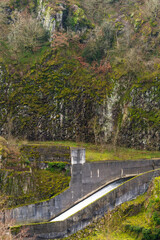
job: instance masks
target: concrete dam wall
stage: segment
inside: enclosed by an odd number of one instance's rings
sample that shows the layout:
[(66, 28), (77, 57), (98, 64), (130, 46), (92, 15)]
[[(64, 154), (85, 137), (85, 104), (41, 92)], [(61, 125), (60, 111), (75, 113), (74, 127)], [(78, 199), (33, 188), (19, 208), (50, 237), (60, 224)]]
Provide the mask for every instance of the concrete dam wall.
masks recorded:
[(40, 239), (53, 239), (62, 238), (70, 235), (82, 229), (92, 222), (95, 218), (102, 217), (108, 211), (113, 209), (120, 204), (133, 199), (147, 191), (149, 184), (153, 178), (160, 175), (160, 170), (154, 170), (140, 175), (124, 183), (108, 193), (101, 198), (87, 206), (87, 207), (79, 211), (67, 219), (62, 221), (45, 223), (31, 225), (27, 225), (28, 229), (29, 239), (31, 239), (35, 235), (37, 240)]
[(124, 161), (109, 161), (93, 163), (85, 163), (85, 149), (71, 149), (72, 176), (69, 189), (59, 195), (54, 197), (49, 200), (15, 208), (10, 210), (6, 210), (5, 216), (15, 220), (16, 224), (22, 224), (44, 222), (48, 221), (52, 219), (72, 206), (76, 203), (80, 201), (85, 197), (103, 186), (117, 179), (132, 176), (152, 170), (160, 168), (160, 159), (156, 160)]

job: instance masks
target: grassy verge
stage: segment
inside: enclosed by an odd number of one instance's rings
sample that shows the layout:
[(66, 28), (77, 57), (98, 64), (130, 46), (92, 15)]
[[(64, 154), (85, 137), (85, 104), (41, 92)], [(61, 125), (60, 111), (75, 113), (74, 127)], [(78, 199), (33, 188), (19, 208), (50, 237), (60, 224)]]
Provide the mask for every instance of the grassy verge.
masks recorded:
[(97, 145), (89, 143), (78, 143), (67, 141), (51, 141), (49, 142), (29, 142), (29, 144), (46, 145), (51, 145), (75, 147), (84, 147), (86, 150), (86, 161), (91, 162), (95, 161), (114, 160), (134, 160), (143, 159), (160, 158), (160, 152), (156, 151), (139, 150), (133, 149), (124, 148), (118, 147), (114, 147), (111, 145)]

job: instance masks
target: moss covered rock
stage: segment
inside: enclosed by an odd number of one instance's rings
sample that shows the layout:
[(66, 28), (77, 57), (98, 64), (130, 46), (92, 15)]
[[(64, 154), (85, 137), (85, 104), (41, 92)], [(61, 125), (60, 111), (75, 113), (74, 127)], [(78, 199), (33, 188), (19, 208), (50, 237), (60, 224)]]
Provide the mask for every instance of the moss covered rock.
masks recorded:
[(28, 204), (43, 200), (48, 199), (55, 195), (60, 193), (69, 186), (70, 178), (65, 172), (66, 171), (56, 171), (52, 172), (48, 170), (36, 170), (32, 172), (16, 172), (11, 170), (9, 171), (4, 170), (0, 170), (0, 184), (1, 200), (3, 199), (5, 200), (3, 204), (5, 204), (2, 206), (9, 207), (14, 207), (20, 205)]

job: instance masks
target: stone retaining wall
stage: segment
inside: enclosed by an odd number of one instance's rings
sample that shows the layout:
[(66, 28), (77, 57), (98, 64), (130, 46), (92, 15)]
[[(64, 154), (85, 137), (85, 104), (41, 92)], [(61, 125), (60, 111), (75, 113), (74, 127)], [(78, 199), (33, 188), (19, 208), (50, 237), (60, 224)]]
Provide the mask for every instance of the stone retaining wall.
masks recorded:
[(32, 145), (23, 145), (21, 148), (21, 153), (23, 157), (30, 161), (30, 163), (35, 165), (36, 167), (40, 168), (44, 168), (45, 163), (48, 162), (66, 162), (70, 164), (71, 163), (70, 148), (70, 147), (61, 146), (39, 145), (34, 144)]

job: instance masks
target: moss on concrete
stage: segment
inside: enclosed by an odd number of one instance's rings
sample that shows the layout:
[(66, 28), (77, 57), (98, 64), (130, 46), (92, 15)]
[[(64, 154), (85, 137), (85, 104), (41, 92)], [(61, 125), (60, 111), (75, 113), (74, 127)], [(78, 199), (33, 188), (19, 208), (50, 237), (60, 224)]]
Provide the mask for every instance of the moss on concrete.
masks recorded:
[(91, 162), (97, 161), (114, 160), (134, 160), (145, 159), (160, 158), (160, 152), (158, 151), (157, 151), (137, 150), (133, 148), (130, 148), (116, 147), (110, 144), (101, 144), (103, 145), (97, 144), (80, 142), (66, 141), (47, 141), (43, 142), (30, 142), (29, 145), (38, 146), (45, 146), (43, 145), (50, 146), (64, 146), (69, 149), (71, 147), (82, 147), (86, 149), (86, 161)]
[(47, 170), (35, 170), (31, 173), (32, 172), (20, 172), (1, 170), (0, 173), (1, 190), (1, 194), (5, 196), (6, 201), (5, 202), (5, 207), (17, 207), (17, 206), (29, 204), (41, 201), (43, 201), (52, 197), (62, 192), (69, 186), (70, 178), (65, 172), (66, 171), (51, 172)]

